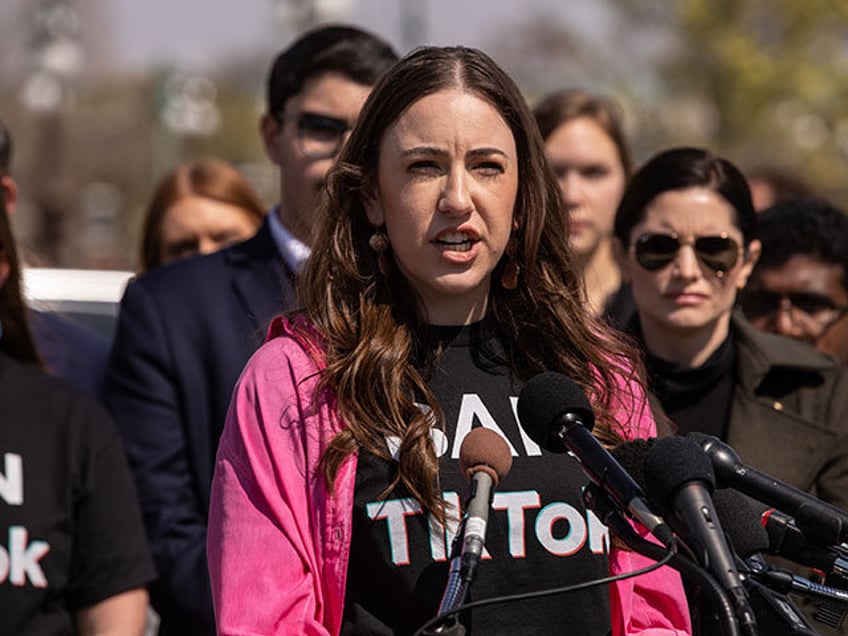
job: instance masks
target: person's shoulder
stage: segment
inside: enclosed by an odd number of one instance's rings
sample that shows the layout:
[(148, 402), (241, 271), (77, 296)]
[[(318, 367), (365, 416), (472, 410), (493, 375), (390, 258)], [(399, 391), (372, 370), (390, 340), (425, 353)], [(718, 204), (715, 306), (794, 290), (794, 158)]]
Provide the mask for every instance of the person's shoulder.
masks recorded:
[(734, 320), (735, 341), (737, 345), (737, 381), (754, 394), (780, 398), (794, 394), (803, 395), (814, 404), (827, 405), (827, 410), (839, 414), (836, 418), (826, 418), (832, 422), (839, 419), (839, 426), (848, 426), (842, 423), (845, 419), (841, 414), (848, 410), (848, 371), (834, 358), (818, 351), (810, 344), (788, 337), (759, 331), (743, 320)]
[(9, 357), (4, 355), (0, 367), (3, 377), (1, 384), (6, 399), (17, 401), (21, 403), (28, 402), (33, 410), (47, 410), (68, 413), (81, 409), (85, 411), (106, 414), (105, 409), (94, 397), (70, 384), (66, 381), (32, 365), (23, 364)]
[(55, 312), (49, 311), (30, 310), (28, 316), (33, 333), (37, 341), (41, 340), (40, 335), (46, 333), (62, 338), (66, 342), (74, 343), (75, 348), (80, 347), (108, 351), (109, 343), (107, 338), (94, 330), (83, 326)]
[(298, 377), (306, 377), (320, 372), (324, 365), (324, 342), (319, 332), (302, 312), (293, 312), (275, 317), (271, 323), (266, 340), (251, 357), (245, 368), (245, 375), (256, 375), (271, 379), (281, 374)]
[(70, 386), (41, 369), (31, 364), (25, 364), (5, 354), (0, 354), (0, 376), (2, 380), (0, 385), (8, 391), (21, 392), (22, 389), (31, 389), (36, 392), (43, 391), (57, 391), (63, 394), (66, 389), (71, 390)]
[(739, 315), (734, 315), (733, 324), (735, 340), (743, 355), (755, 356), (772, 369), (789, 369), (830, 374), (840, 373), (840, 366), (834, 358), (818, 351), (811, 344), (786, 336), (760, 331)]
[(128, 292), (141, 292), (156, 298), (165, 298), (175, 296), (184, 300), (186, 297), (214, 295), (221, 287), (230, 284), (232, 275), (253, 264), (275, 261), (276, 256), (272, 239), (264, 227), (254, 236), (242, 242), (211, 253), (177, 260), (155, 268), (140, 275), (131, 281), (127, 288)]
[(201, 280), (214, 284), (215, 280), (210, 280), (210, 275), (226, 265), (223, 255), (220, 251), (209, 254), (194, 256), (164, 264), (141, 274), (129, 282), (128, 287), (143, 288), (152, 293), (173, 289), (186, 290), (193, 289), (189, 285)]

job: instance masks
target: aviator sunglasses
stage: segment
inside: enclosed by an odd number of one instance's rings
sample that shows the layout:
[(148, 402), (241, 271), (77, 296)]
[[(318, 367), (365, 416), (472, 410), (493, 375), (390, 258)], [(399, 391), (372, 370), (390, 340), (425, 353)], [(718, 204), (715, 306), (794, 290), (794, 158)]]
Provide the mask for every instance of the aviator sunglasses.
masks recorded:
[[(725, 233), (719, 235), (698, 237), (691, 244), (699, 261), (710, 270), (719, 278), (723, 277), (725, 273), (734, 267), (739, 257), (740, 249), (739, 244)], [(656, 271), (670, 264), (675, 258), (681, 246), (688, 243), (682, 243), (677, 233), (664, 234), (660, 233), (650, 233), (639, 236), (636, 240), (634, 246), (636, 260), (641, 267), (649, 271)]]

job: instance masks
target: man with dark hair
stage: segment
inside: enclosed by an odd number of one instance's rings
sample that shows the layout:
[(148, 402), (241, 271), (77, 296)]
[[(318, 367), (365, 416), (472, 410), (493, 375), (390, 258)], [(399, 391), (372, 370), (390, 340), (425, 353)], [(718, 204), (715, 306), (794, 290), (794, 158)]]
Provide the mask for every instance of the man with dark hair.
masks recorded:
[(280, 168), (280, 199), (257, 234), (246, 242), (218, 252), (167, 265), (143, 275), (129, 285), (123, 298), (106, 382), (105, 399), (119, 425), (135, 476), (159, 577), (151, 596), (161, 618), (160, 634), (215, 634), (205, 552), (210, 486), (216, 450), (233, 386), (247, 359), (262, 342), (266, 326), (275, 314), (294, 307), (293, 277), (309, 253), (309, 237), (319, 195), (327, 173), (349, 133), (372, 86), (397, 58), (391, 47), (373, 35), (352, 27), (322, 27), (304, 35), (279, 55), (272, 66), (267, 89), (267, 111), (261, 118), (260, 130), (268, 157)]
[(355, 28), (336, 26), (317, 30), (297, 42), (277, 57), (272, 67), (267, 86), (266, 112), (261, 118), (261, 134), (268, 156), (280, 167), (281, 203), (277, 212), (283, 226), (299, 241), (306, 244), (311, 229), (317, 195), (323, 187), (325, 176), (348, 134), (371, 87), (396, 56), (389, 45)]
[(848, 216), (841, 210), (821, 199), (787, 199), (764, 211), (758, 216), (762, 254), (746, 287), (740, 295), (741, 308), (753, 325), (764, 331), (776, 333), (807, 341), (821, 351), (835, 357), (843, 364), (848, 364), (848, 275)]
[[(55, 312), (30, 309), (26, 315), (40, 357), (49, 372), (75, 387), (95, 397), (100, 397), (109, 349), (109, 341), (96, 332), (61, 316)], [(11, 214), (15, 211), (18, 193), (17, 185), (11, 174), (11, 166), (13, 155), (13, 139), (7, 127), (0, 121), (0, 187), (3, 191), (6, 204), (6, 213)]]

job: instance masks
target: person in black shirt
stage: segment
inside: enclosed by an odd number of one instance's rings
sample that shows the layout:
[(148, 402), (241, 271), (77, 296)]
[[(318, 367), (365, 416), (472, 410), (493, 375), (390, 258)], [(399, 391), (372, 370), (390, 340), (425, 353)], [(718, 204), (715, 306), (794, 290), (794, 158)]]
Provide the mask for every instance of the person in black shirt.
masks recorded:
[[(46, 370), (73, 386), (97, 398), (101, 396), (110, 343), (107, 337), (92, 329), (73, 321), (54, 311), (43, 311), (30, 307), (27, 312), (27, 320), (36, 348)], [(18, 187), (11, 173), (14, 145), (10, 131), (0, 121), (0, 188), (5, 200), (5, 212), (10, 215), (14, 212), (18, 196)]]
[[(516, 85), (488, 56), (475, 49), (426, 47), (395, 64), (373, 90), (328, 181), (328, 195), (319, 214), (314, 250), (300, 281), (301, 312), (278, 318), (266, 343), (248, 363), (236, 388), (219, 448), (213, 482), (207, 548), (218, 629), (221, 634), (271, 633), (409, 634), (435, 615), (447, 578), (447, 555), (468, 487), (458, 464), (459, 448), (469, 431), (481, 425), (501, 435), (510, 446), (514, 466), (494, 496), (483, 564), (471, 593), (475, 600), (598, 580), (613, 572), (630, 572), (637, 556), (610, 548), (606, 529), (584, 506), (579, 489), (588, 480), (572, 457), (544, 452), (523, 432), (515, 410), (519, 390), (532, 376), (551, 369), (567, 374), (590, 396), (598, 419), (593, 432), (605, 444), (656, 434), (632, 350), (587, 312), (582, 287), (568, 245), (568, 218), (533, 118)], [(654, 573), (663, 583), (650, 576), (572, 594), (473, 610), (461, 619), (472, 634), (534, 634), (681, 633), (690, 625), (678, 574), (662, 568)]]
[(95, 400), (42, 371), (27, 320), (20, 289), (20, 270), (4, 204), (0, 216), (0, 327), (0, 487), (0, 634), (100, 634), (141, 635), (145, 626), (148, 598), (145, 586), (155, 575), (144, 533), (138, 503), (118, 433), (106, 411)]

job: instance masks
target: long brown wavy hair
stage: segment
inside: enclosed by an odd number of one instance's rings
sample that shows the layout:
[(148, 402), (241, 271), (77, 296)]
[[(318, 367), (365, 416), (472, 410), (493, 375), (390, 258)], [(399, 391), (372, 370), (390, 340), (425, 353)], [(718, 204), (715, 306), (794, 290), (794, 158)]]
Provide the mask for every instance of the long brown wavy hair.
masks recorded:
[(3, 329), (0, 338), (0, 351), (22, 363), (42, 366), (27, 320), (26, 306), (23, 298), (21, 286), (21, 269), (6, 207), (5, 191), (0, 187), (0, 260), (5, 260), (9, 267), (9, 273), (4, 284), (0, 284), (0, 325)]
[[(443, 415), (418, 366), (426, 349), (428, 330), (425, 313), (413, 287), (394, 266), (381, 274), (376, 253), (368, 246), (375, 229), (367, 220), (363, 199), (376, 188), (380, 144), (387, 130), (413, 103), (430, 94), (449, 89), (469, 92), (492, 104), (508, 124), (516, 141), (520, 185), (514, 209), (519, 244), (515, 257), (521, 270), (518, 288), (509, 291), (498, 284), (506, 257), (495, 268), (490, 294), (490, 315), (505, 346), (508, 366), (523, 381), (542, 371), (557, 370), (570, 376), (590, 395), (597, 412), (596, 436), (611, 446), (623, 438), (611, 414), (613, 396), (621, 391), (621, 375), (634, 380), (637, 355), (586, 313), (581, 283), (568, 248), (568, 223), (557, 182), (546, 162), (541, 135), (517, 86), (493, 60), (478, 50), (462, 47), (428, 47), (415, 50), (389, 70), (372, 91), (335, 168), (331, 171), (314, 238), (313, 253), (300, 280), (300, 299), (310, 320), (322, 336), (326, 350), (322, 386), (334, 394), (344, 428), (330, 441), (323, 458), (324, 475), (331, 488), (344, 458), (363, 449), (390, 461), (386, 436), (401, 438), (396, 477), (384, 491), (384, 496), (400, 481), (423, 506), (443, 522), (446, 508), (440, 494), (437, 458), (430, 439), (431, 426), (444, 426)], [(432, 412), (426, 413), (415, 404), (422, 401)], [(393, 264), (390, 248), (384, 256)]]

